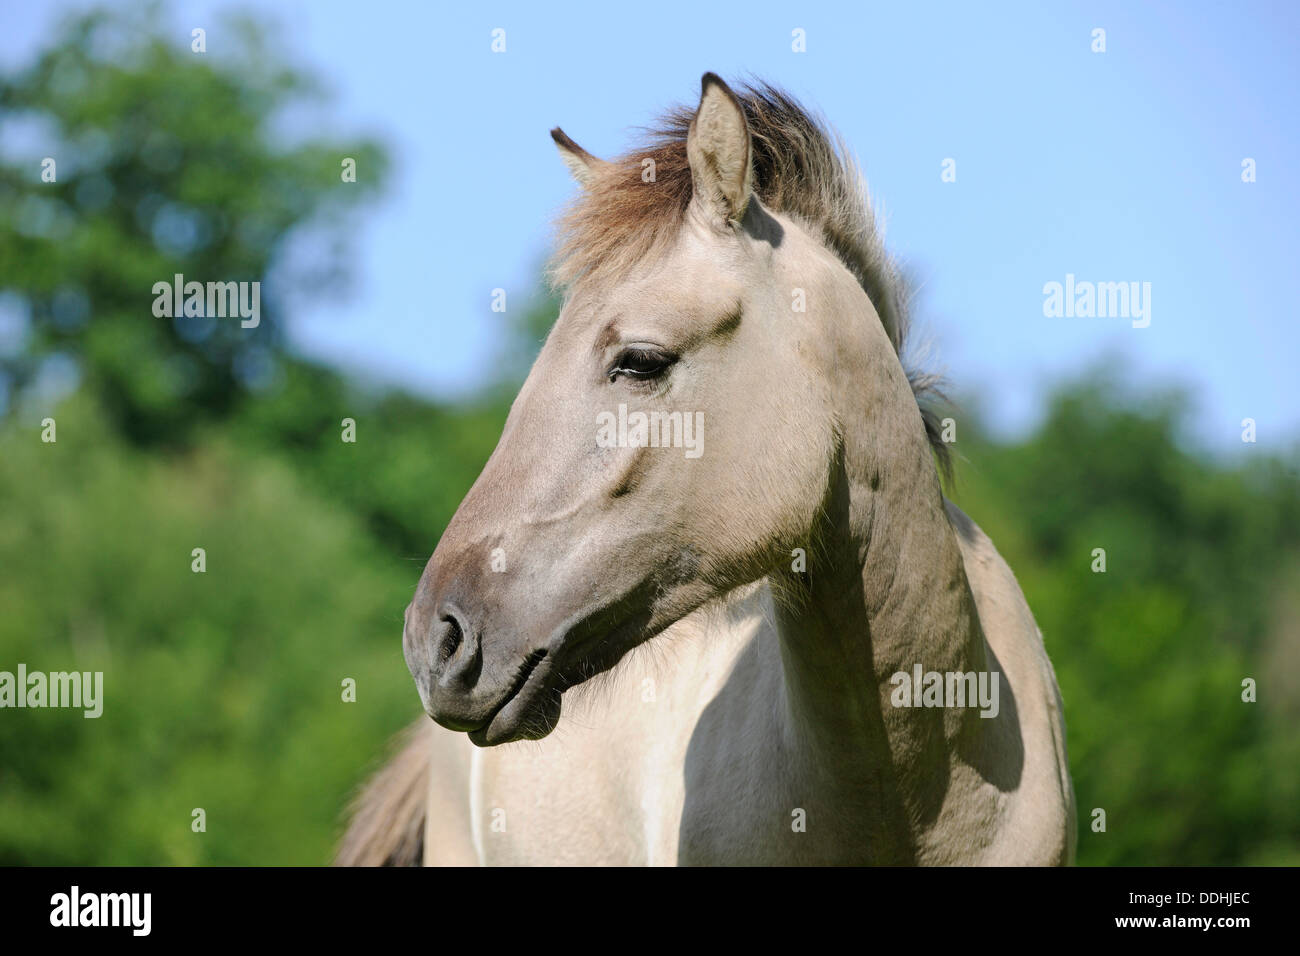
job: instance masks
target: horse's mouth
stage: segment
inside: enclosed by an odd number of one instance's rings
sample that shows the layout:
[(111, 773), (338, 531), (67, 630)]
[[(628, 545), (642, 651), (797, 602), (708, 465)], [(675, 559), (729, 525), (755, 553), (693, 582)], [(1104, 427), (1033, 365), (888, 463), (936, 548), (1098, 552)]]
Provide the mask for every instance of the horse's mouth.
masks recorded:
[(599, 626), (606, 622), (596, 615), (587, 615), (565, 630), (563, 638), (552, 642), (550, 647), (533, 651), (522, 662), (511, 686), (489, 718), (482, 726), (468, 732), (469, 739), (477, 746), (486, 747), (523, 739), (541, 740), (554, 729), (561, 715), (562, 695), (565, 691), (614, 666), (629, 649), (649, 636), (644, 627), (644, 615), (637, 615), (608, 630)]
[(561, 710), (561, 689), (554, 680), (553, 658), (549, 658), (546, 648), (530, 653), (522, 663), (513, 683), (501, 702), (483, 726), (468, 732), (470, 741), (481, 748), (524, 739), (540, 739), (548, 735), (558, 722)]

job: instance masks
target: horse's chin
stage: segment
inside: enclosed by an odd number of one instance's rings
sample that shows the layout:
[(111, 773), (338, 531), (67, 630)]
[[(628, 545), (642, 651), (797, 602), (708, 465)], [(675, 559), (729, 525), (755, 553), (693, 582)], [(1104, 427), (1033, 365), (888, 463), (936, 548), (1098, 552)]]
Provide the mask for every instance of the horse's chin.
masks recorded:
[(601, 632), (590, 629), (588, 618), (567, 630), (562, 638), (553, 642), (551, 647), (562, 648), (554, 653), (535, 651), (534, 664), (524, 664), (521, 677), (483, 726), (467, 732), (470, 741), (479, 747), (489, 747), (521, 740), (539, 740), (549, 735), (560, 719), (563, 692), (613, 668), (635, 647), (657, 634), (662, 628), (647, 630), (643, 616), (638, 615), (609, 630)]
[(485, 725), (466, 733), (471, 742), (480, 747), (490, 747), (521, 740), (539, 740), (549, 735), (560, 719), (562, 702), (562, 688), (555, 678), (554, 669), (545, 661), (530, 672), (514, 692), (505, 699)]

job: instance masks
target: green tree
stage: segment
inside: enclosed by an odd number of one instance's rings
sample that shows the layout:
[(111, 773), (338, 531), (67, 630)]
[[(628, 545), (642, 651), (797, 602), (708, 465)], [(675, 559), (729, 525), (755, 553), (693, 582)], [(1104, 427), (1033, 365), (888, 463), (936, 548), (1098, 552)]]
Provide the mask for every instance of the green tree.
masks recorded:
[[(315, 264), (311, 275), (270, 274), (292, 234), (305, 228), (341, 235), (342, 214), (383, 182), (386, 164), (384, 151), (370, 140), (278, 142), (272, 127), (288, 109), (319, 99), (317, 83), (305, 73), (278, 65), (253, 21), (235, 20), (221, 34), (223, 46), (193, 53), (187, 35), (164, 35), (156, 6), (113, 13), (98, 11), (73, 18), (29, 68), (0, 78), (0, 120), (27, 119), (40, 133), (35, 154), (0, 165), (0, 296), (27, 325), (24, 346), (0, 358), (0, 370), (19, 397), (52, 361), (75, 365), (117, 428), (136, 442), (183, 442), (199, 422), (222, 419), (241, 407), (251, 390), (273, 379), (284, 352), (281, 304), (294, 287), (324, 288), (343, 277), (341, 256)], [(264, 282), (260, 325), (244, 329), (238, 319), (158, 318), (153, 311), (155, 282), (170, 282), (177, 273), (193, 282)], [(343, 159), (357, 161), (357, 182), (343, 182)]]

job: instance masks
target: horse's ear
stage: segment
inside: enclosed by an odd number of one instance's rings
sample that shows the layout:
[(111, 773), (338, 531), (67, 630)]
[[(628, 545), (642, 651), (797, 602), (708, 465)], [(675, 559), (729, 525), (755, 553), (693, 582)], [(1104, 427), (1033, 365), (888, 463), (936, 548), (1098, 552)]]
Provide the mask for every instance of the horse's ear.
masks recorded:
[(561, 129), (561, 128), (557, 127), (551, 130), (551, 135), (558, 148), (561, 157), (577, 182), (585, 187), (589, 185), (596, 171), (607, 163), (589, 153), (575, 142)]
[(752, 193), (751, 139), (743, 108), (738, 98), (717, 74), (705, 73), (702, 79), (701, 101), (690, 126), (687, 138), (687, 155), (692, 175), (695, 201), (702, 202), (723, 220), (741, 220)]

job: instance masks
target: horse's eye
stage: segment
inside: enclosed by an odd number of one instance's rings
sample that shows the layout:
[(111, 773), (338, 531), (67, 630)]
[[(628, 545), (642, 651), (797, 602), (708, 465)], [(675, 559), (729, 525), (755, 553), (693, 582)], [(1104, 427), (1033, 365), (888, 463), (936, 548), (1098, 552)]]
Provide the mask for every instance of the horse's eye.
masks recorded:
[(647, 347), (634, 347), (626, 350), (620, 355), (609, 373), (610, 381), (615, 380), (621, 373), (636, 379), (652, 379), (662, 374), (677, 360), (676, 356), (664, 350)]

